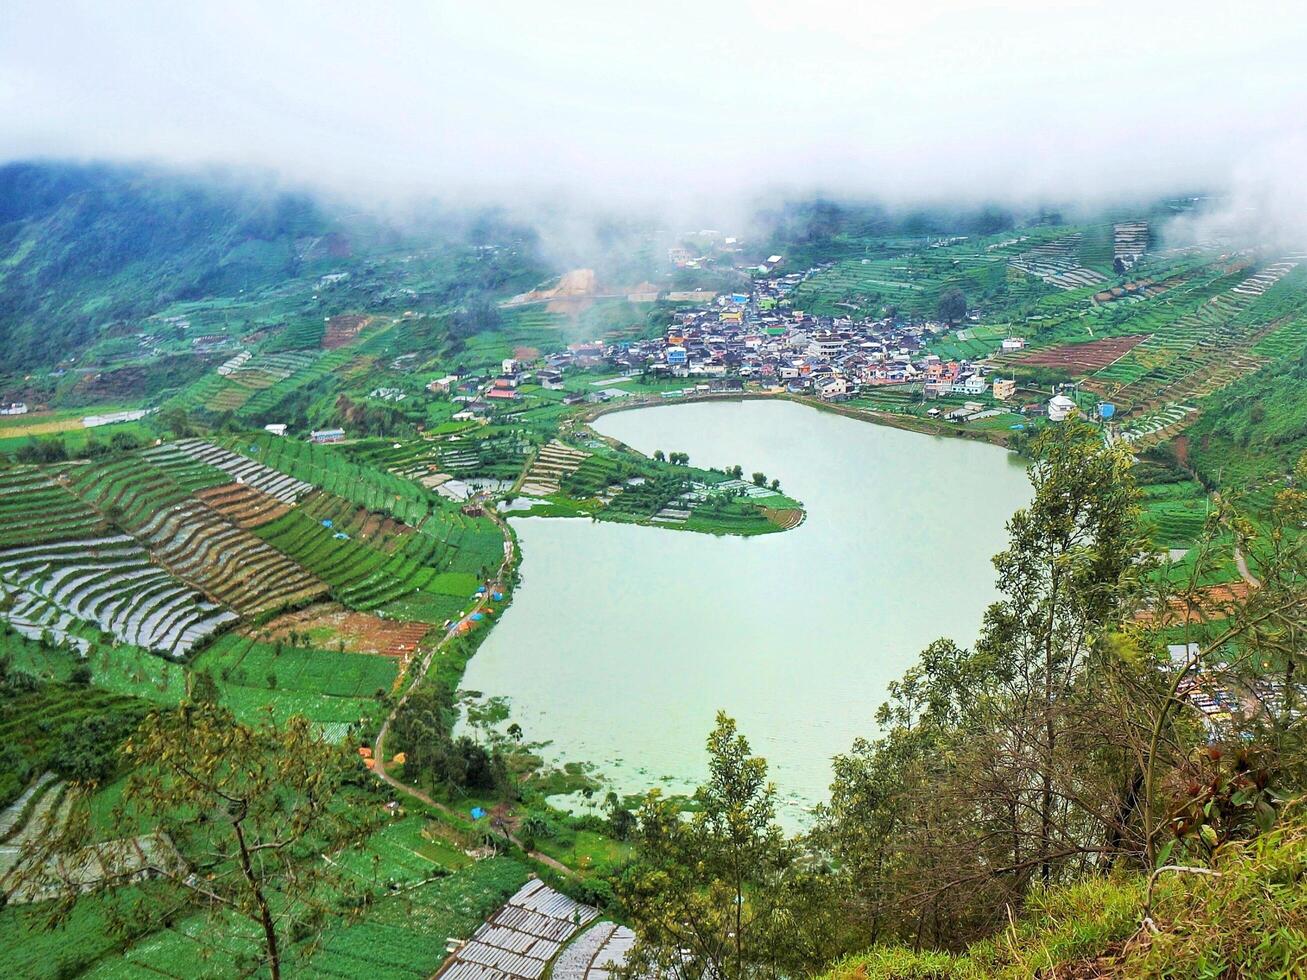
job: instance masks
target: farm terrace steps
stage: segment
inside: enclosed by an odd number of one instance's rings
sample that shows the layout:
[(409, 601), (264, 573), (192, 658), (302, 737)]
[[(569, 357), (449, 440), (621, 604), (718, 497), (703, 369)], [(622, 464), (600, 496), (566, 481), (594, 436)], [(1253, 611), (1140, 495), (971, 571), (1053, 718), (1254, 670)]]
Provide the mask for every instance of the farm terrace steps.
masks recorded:
[(246, 529), (255, 528), (274, 520), (290, 510), (290, 505), (247, 484), (239, 483), (229, 483), (196, 491), (194, 496), (225, 517)]
[(105, 524), (101, 517), (48, 474), (33, 467), (21, 467), (0, 472), (0, 546), (33, 543), (96, 535), (104, 530)]
[(1028, 275), (1036, 277), (1048, 284), (1064, 290), (1078, 289), (1107, 281), (1107, 277), (1096, 271), (1082, 266), (1079, 255), (1084, 235), (1074, 233), (1063, 237), (1039, 244), (1019, 254), (1010, 260), (1011, 267)]
[(1033, 365), (1043, 367), (1061, 367), (1073, 371), (1089, 373), (1104, 369), (1122, 357), (1129, 351), (1149, 338), (1148, 334), (1131, 334), (1076, 343), (1059, 345), (999, 355), (990, 359), (994, 364), (1017, 365)]
[(188, 499), (156, 513), (149, 521), (133, 529), (166, 566), (244, 615), (256, 615), (323, 595), (329, 586), (279, 551), (198, 500)]
[(312, 489), (312, 485), (233, 452), (200, 439), (187, 439), (144, 451), (145, 458), (162, 463), (179, 455), (204, 462), (229, 474), (239, 482), (249, 485), (287, 504), (292, 504)]
[[(8, 903), (28, 903), (56, 898), (71, 883), (88, 888), (107, 879), (118, 881), (140, 880), (149, 876), (153, 868), (185, 866), (169, 835), (160, 832), (91, 844), (57, 862), (52, 858), (40, 868), (32, 867), (24, 856), (39, 835), (64, 827), (75, 799), (52, 773), (45, 772), (0, 813), (0, 892)], [(14, 874), (21, 865), (25, 865), (21, 879)]]
[(24, 634), (51, 627), (70, 637), (74, 624), (60, 613), (93, 624), (121, 641), (175, 657), (184, 657), (198, 643), (238, 617), (151, 562), (149, 554), (130, 535), (113, 536), (0, 549), (0, 581), (5, 592), (14, 595), (16, 612), (10, 624)]
[(580, 928), (598, 917), (598, 909), (577, 902), (533, 878), (515, 893), (450, 959), (436, 976), (440, 980), (541, 980), (549, 963)]
[(326, 592), (328, 586), (252, 534), (191, 495), (164, 470), (139, 457), (131, 457), (102, 466), (86, 467), (75, 474), (69, 485), (74, 492), (137, 537), (167, 569), (243, 615), (256, 615), (315, 598)]
[(591, 454), (566, 445), (554, 439), (540, 450), (524, 480), (521, 488), (524, 493), (540, 496), (556, 495), (560, 492), (560, 479), (576, 472), (585, 461), (590, 458)]
[(1113, 257), (1131, 265), (1146, 252), (1149, 242), (1149, 223), (1142, 221), (1117, 222), (1113, 228)]
[(1092, 387), (1117, 402), (1120, 409), (1147, 411), (1168, 402), (1193, 400), (1218, 389), (1261, 366), (1265, 361), (1251, 349), (1262, 338), (1264, 327), (1241, 321), (1241, 315), (1254, 301), (1299, 263), (1287, 258), (1270, 265), (1191, 310), (1157, 327), (1151, 335), (1117, 360), (1092, 374)]

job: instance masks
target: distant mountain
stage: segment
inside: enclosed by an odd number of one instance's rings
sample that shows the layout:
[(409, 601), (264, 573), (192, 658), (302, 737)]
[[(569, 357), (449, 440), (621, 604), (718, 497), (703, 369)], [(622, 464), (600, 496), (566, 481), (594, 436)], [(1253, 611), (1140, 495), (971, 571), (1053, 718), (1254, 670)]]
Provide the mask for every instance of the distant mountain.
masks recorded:
[(311, 198), (234, 181), (158, 172), (146, 168), (52, 163), (16, 163), (0, 167), (0, 359), (9, 370), (50, 364), (92, 342), (103, 326), (121, 319), (147, 315), (176, 300), (233, 293), (295, 275), (307, 259), (347, 257), (351, 246), (347, 233)]

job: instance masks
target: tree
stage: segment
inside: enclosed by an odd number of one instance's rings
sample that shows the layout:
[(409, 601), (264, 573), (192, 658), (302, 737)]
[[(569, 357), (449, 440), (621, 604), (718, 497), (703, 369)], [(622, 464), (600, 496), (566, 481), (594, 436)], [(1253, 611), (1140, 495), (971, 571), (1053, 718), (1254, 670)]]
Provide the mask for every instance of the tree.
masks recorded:
[[(180, 903), (192, 903), (217, 920), (233, 915), (253, 921), (260, 930), (263, 962), (273, 979), (281, 976), (284, 937), (290, 927), (278, 909), (296, 909), (319, 921), (334, 911), (336, 899), (350, 900), (358, 883), (321, 857), (324, 849), (358, 840), (369, 827), (362, 811), (339, 806), (335, 799), (352, 760), (346, 749), (326, 742), (309, 720), (293, 715), (282, 728), (269, 718), (255, 725), (240, 724), (228, 710), (208, 702), (185, 702), (178, 707), (151, 711), (122, 746), (121, 754), (133, 767), (112, 820), (118, 840), (90, 846), (106, 869), (120, 867), (121, 842), (150, 825), (178, 840), (185, 839), (195, 864), (180, 860), (154, 860), (151, 865), (158, 882), (145, 896), (115, 887), (124, 882), (114, 873), (106, 873), (85, 889), (100, 898), (115, 929), (127, 933), (135, 922)], [(93, 840), (88, 806), (77, 805), (63, 828), (44, 839), (28, 856), (24, 871), (62, 888), (62, 899), (52, 910), (53, 923), (64, 922), (86, 886), (74, 873), (88, 861), (86, 841)], [(80, 786), (83, 805), (95, 785)]]
[(652, 458), (658, 462), (664, 462), (666, 459), (666, 455), (662, 449), (658, 449), (654, 451)]
[(760, 472), (754, 472), (752, 475), (752, 483), (758, 487), (763, 487), (766, 485), (767, 479), (764, 473)]
[(640, 807), (635, 860), (617, 884), (617, 892), (639, 935), (629, 963), (634, 975), (655, 973), (688, 979), (712, 976), (728, 980), (757, 976), (797, 975), (812, 970), (839, 955), (842, 950), (831, 915), (837, 905), (827, 887), (829, 879), (803, 860), (798, 844), (787, 840), (775, 820), (775, 789), (767, 780), (767, 762), (751, 754), (749, 744), (726, 713), (720, 712), (708, 742), (710, 779), (694, 793), (695, 812), (683, 816), (679, 806), (651, 790)]
[(966, 297), (961, 289), (954, 287), (947, 290), (940, 296), (937, 307), (937, 314), (941, 320), (951, 324), (955, 323), (965, 317), (968, 306)]
[(638, 827), (638, 819), (634, 813), (623, 805), (620, 799), (615, 792), (610, 791), (605, 798), (604, 808), (607, 819), (609, 832), (617, 839), (624, 841), (629, 839), (635, 832)]
[(922, 943), (956, 942), (997, 925), (995, 914), (1020, 901), (1033, 876), (1046, 883), (1098, 859), (1106, 849), (1139, 852), (1124, 840), (1137, 816), (1131, 801), (1137, 782), (1136, 754), (1124, 742), (1109, 679), (1128, 669), (1145, 678), (1157, 671), (1134, 668), (1112, 638), (1142, 602), (1148, 549), (1138, 521), (1138, 499), (1126, 450), (1105, 446), (1092, 426), (1075, 422), (1047, 430), (1032, 443), (1034, 499), (1009, 521), (1009, 546), (994, 559), (1001, 598), (988, 609), (975, 649), (968, 651), (942, 639), (891, 690), (891, 699), (878, 715), (888, 734), (875, 743), (861, 742), (836, 764), (837, 780), (819, 829), (846, 873), (873, 932), (883, 927)]

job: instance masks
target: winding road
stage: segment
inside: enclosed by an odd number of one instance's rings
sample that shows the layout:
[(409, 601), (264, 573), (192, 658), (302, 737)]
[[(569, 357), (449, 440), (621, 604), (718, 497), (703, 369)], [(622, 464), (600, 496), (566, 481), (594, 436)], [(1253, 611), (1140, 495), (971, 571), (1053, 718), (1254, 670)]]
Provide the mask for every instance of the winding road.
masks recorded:
[[(466, 617), (485, 608), (494, 592), (502, 590), (502, 584), (510, 571), (515, 555), (514, 540), (505, 522), (490, 508), (485, 513), (500, 529), (504, 539), (504, 550), (502, 562), (486, 592), (467, 614), (450, 625), (439, 642), (428, 650), (410, 672), (409, 680), (401, 696), (383, 722), (373, 745), (374, 772), (378, 778), (398, 792), (453, 817), (462, 817), (461, 813), (446, 804), (436, 801), (423, 791), (402, 782), (386, 770), (385, 741), (392, 723), (411, 695), (424, 680), (434, 660), (458, 634), (457, 627)], [(523, 850), (530, 858), (569, 876), (576, 875), (575, 871), (550, 856), (537, 851), (527, 851), (518, 838), (505, 826), (504, 833), (512, 843)]]

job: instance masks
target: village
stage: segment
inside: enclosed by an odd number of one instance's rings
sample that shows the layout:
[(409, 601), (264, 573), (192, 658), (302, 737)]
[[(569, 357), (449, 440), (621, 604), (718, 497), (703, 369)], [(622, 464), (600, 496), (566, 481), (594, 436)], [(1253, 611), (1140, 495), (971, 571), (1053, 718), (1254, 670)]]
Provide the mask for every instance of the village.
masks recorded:
[[(511, 358), (503, 359), (498, 376), (451, 375), (434, 380), (426, 387), (434, 394), (446, 394), (463, 404), (455, 420), (486, 418), (534, 389), (565, 391), (564, 405), (599, 404), (631, 395), (619, 382), (636, 377), (658, 387), (663, 398), (740, 393), (786, 394), (835, 403), (894, 388), (920, 405), (946, 398), (941, 407), (922, 408), (925, 418), (959, 423), (1038, 412), (1058, 422), (1076, 408), (1072, 400), (1059, 393), (1046, 403), (1019, 404), (1018, 383), (983, 360), (948, 359), (930, 351), (931, 343), (967, 326), (893, 316), (870, 318), (820, 316), (790, 307), (790, 293), (818, 269), (754, 279), (750, 292), (721, 293), (705, 305), (679, 309), (662, 337), (608, 343), (600, 340), (573, 343), (530, 364)], [(614, 385), (581, 390), (565, 382), (565, 374), (578, 371), (612, 372)], [(1024, 349), (1025, 339), (1009, 336), (998, 342), (996, 352), (1009, 353)], [(758, 270), (774, 271), (783, 258), (774, 255)]]

